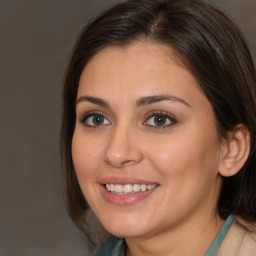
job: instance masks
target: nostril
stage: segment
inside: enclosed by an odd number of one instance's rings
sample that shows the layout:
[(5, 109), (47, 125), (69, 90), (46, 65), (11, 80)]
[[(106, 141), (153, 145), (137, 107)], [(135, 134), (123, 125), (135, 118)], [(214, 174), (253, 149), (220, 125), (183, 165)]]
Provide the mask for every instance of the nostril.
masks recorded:
[(132, 160), (125, 160), (127, 161), (123, 161), (121, 164), (121, 165), (126, 166), (136, 164), (136, 161)]
[(125, 129), (124, 126), (119, 126), (121, 127), (115, 129), (115, 133), (112, 133), (107, 144), (106, 144), (104, 160), (109, 164), (115, 167), (121, 167), (135, 164), (141, 161), (142, 157), (139, 144), (138, 145), (137, 140), (131, 138), (130, 133), (132, 133), (131, 129), (129, 129), (127, 125)]

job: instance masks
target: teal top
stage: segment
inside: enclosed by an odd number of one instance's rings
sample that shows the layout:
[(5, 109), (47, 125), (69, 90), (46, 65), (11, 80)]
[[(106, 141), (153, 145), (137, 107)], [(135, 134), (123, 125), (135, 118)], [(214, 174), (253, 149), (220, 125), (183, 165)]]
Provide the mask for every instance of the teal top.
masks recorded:
[[(95, 255), (93, 256), (107, 256), (105, 255), (112, 256), (125, 256), (126, 252), (127, 246), (125, 242), (125, 239), (116, 237), (115, 236), (111, 236), (110, 238), (105, 241), (97, 251)], [(235, 216), (233, 215), (229, 215), (214, 241), (210, 247), (207, 251), (204, 256), (215, 256), (228, 231), (233, 221)]]
[(212, 256), (216, 255), (216, 254), (224, 239), (233, 221), (235, 216), (233, 215), (229, 215), (229, 216), (226, 220), (224, 224), (220, 230), (217, 236), (210, 247), (207, 251), (204, 256)]

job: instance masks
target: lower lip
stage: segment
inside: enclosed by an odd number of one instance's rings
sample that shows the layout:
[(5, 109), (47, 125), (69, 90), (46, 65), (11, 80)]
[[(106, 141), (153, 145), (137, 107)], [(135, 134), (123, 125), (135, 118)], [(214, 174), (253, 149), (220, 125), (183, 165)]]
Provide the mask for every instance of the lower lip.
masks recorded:
[(131, 205), (143, 200), (150, 196), (155, 190), (156, 188), (153, 189), (148, 191), (142, 192), (142, 191), (129, 194), (115, 194), (108, 191), (106, 189), (104, 185), (101, 185), (101, 187), (104, 199), (113, 204), (125, 206), (123, 205)]

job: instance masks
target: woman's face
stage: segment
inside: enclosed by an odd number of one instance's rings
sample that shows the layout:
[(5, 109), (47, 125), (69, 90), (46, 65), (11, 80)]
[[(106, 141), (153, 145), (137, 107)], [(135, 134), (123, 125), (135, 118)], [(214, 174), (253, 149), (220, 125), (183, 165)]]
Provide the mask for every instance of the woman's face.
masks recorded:
[(221, 160), (221, 147), (219, 143), (213, 111), (210, 103), (201, 91), (197, 82), (191, 74), (178, 60), (172, 50), (162, 45), (141, 42), (132, 44), (124, 48), (114, 47), (108, 47), (92, 58), (83, 71), (80, 79), (76, 107), (77, 118), (72, 145), (72, 155), (77, 177), (83, 193), (91, 208), (108, 231), (120, 237), (135, 237), (156, 234), (189, 223), (199, 222), (203, 216), (217, 215), (217, 202), (221, 185), (221, 179), (218, 174), (218, 170)]

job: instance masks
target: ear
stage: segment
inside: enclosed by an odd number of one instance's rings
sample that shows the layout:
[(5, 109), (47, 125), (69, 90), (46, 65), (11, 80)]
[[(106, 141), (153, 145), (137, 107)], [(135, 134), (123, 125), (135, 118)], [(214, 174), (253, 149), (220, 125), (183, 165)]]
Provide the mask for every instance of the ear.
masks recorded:
[(233, 131), (228, 132), (228, 138), (227, 140), (223, 142), (222, 147), (221, 160), (219, 168), (219, 174), (223, 176), (228, 177), (232, 176), (238, 173), (245, 163), (249, 155), (250, 149), (250, 133), (245, 125), (241, 124), (237, 124), (239, 125), (236, 125)]

